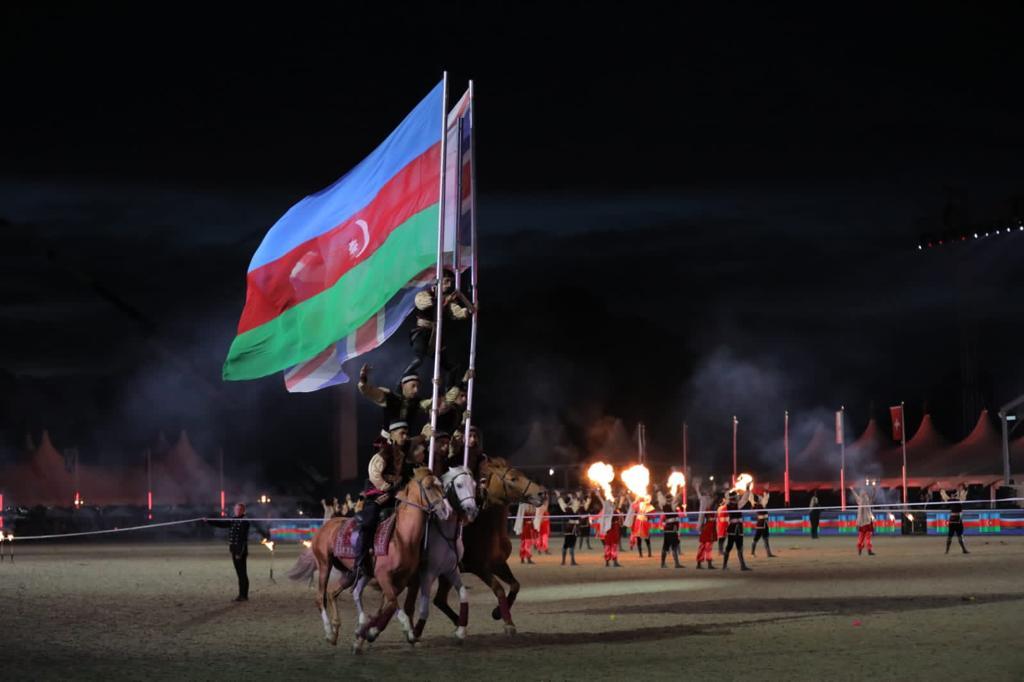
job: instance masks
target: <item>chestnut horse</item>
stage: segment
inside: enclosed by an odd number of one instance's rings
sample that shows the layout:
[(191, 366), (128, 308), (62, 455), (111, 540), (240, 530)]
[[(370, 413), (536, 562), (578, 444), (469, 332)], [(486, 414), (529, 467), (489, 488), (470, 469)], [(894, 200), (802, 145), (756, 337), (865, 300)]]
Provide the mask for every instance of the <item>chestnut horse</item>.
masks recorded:
[[(508, 532), (508, 505), (524, 500), (535, 505), (541, 504), (547, 493), (545, 489), (508, 464), (504, 458), (490, 457), (481, 460), (480, 469), (481, 490), (484, 496), (484, 504), (475, 521), (463, 528), (464, 553), (461, 570), (475, 575), (490, 587), (498, 601), (498, 607), (491, 612), (494, 619), (503, 619), (506, 634), (515, 634), (516, 628), (510, 613), (520, 587), (507, 562), (512, 547)], [(448, 604), (447, 597), (452, 584), (441, 576), (433, 603), (456, 625), (460, 624), (459, 616)], [(501, 580), (509, 586), (507, 597)]]
[[(354, 652), (359, 653), (367, 641), (374, 641), (396, 613), (408, 640), (413, 641), (412, 625), (406, 613), (398, 610), (398, 596), (417, 577), (428, 518), (433, 515), (446, 520), (452, 512), (439, 481), (427, 468), (419, 468), (404, 490), (396, 495), (395, 527), (386, 554), (373, 559), (373, 577), (383, 593), (383, 599), (376, 615), (371, 621), (362, 610), (361, 593), (371, 578), (365, 577), (353, 588), (353, 595), (359, 615), (353, 647)], [(341, 625), (337, 599), (353, 582), (354, 560), (334, 556), (335, 539), (348, 519), (334, 517), (324, 524), (313, 537), (310, 557), (304, 552), (289, 573), (289, 578), (301, 580), (319, 570), (317, 605), (321, 613), (327, 641), (333, 645), (337, 643)], [(336, 588), (328, 589), (331, 567), (342, 571), (341, 581)]]

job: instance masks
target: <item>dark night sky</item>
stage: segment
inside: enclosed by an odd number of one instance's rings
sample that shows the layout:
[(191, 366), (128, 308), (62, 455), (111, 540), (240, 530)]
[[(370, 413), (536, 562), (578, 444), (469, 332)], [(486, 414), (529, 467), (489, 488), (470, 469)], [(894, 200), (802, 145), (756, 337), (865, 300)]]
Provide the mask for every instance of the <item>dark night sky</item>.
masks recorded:
[[(27, 429), (50, 428), (59, 446), (79, 444), (86, 458), (111, 461), (135, 455), (156, 429), (188, 428), (205, 452), (223, 442), (234, 462), (261, 462), (281, 476), (297, 458), (328, 470), (330, 396), (288, 396), (277, 378), (223, 386), (218, 373), (244, 299), (244, 269), (263, 232), (297, 199), (331, 182), (370, 151), (449, 68), (457, 91), (469, 76), (477, 81), (482, 262), (481, 408), (490, 450), (518, 451), (531, 428), (547, 443), (599, 455), (604, 424), (646, 419), (655, 455), (674, 458), (684, 416), (706, 461), (724, 461), (730, 414), (741, 415), (743, 451), (769, 458), (785, 405), (808, 421), (845, 402), (855, 430), (891, 402), (907, 400), (913, 425), (926, 401), (947, 436), (962, 436), (964, 404), (994, 407), (1024, 391), (1024, 371), (1018, 357), (1024, 233), (918, 253), (921, 233), (992, 228), (1024, 214), (1021, 10), (1018, 5), (940, 5), (856, 15), (730, 5), (720, 13), (663, 14), (624, 4), (598, 13), (591, 4), (533, 5), (487, 3), (485, 11), (446, 5), (444, 11), (241, 13), (219, 18), (204, 10), (3, 10), (0, 37), (4, 138), (0, 164), (0, 425), (9, 456)], [(407, 354), (403, 333), (371, 359), (389, 379)], [(141, 314), (116, 309), (94, 291), (97, 282)]]

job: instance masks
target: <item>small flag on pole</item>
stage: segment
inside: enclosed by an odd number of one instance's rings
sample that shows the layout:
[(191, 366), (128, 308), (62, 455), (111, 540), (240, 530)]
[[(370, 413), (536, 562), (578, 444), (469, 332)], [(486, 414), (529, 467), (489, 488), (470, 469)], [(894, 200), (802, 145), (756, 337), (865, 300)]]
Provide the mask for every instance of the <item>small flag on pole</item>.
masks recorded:
[(844, 440), (843, 429), (844, 425), (843, 410), (836, 411), (836, 427), (836, 444), (844, 444)]
[(903, 405), (889, 407), (890, 411), (892, 424), (892, 436), (893, 440), (898, 442), (903, 440), (904, 434), (904, 424)]

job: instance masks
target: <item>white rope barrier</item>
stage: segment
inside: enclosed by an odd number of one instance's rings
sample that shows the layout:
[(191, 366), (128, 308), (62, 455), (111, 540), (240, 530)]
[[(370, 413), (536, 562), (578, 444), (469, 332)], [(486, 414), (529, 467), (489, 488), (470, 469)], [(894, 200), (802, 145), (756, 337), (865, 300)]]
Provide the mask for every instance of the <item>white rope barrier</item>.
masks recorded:
[[(232, 521), (235, 517), (196, 517), (188, 519), (139, 525), (122, 528), (42, 535), (18, 536), (1, 541), (14, 542), (56, 539), (115, 534), (197, 523), (209, 520)], [(929, 511), (926, 507), (944, 507), (936, 511), (945, 511), (951, 504), (958, 503), (964, 505), (992, 505), (992, 500), (966, 500), (951, 502), (943, 501), (910, 503), (906, 505), (902, 503), (886, 503), (869, 505), (871, 510), (889, 514)], [(809, 511), (836, 512), (851, 514), (856, 514), (856, 506), (852, 506), (844, 512), (840, 506), (824, 506), (820, 507), (774, 507), (763, 510), (747, 508), (739, 511), (748, 516), (764, 510), (770, 515)], [(302, 523), (312, 525), (322, 525), (325, 521), (313, 517), (261, 518), (246, 517), (240, 520), (258, 523)], [(552, 520), (573, 519), (601, 515), (581, 511), (580, 513), (551, 515), (547, 517)], [(984, 512), (997, 511), (1015, 511), (1011, 510), (974, 509), (961, 512), (967, 517)], [(998, 499), (996, 502), (1024, 502), (1024, 497)], [(684, 513), (688, 519), (691, 515), (698, 516), (700, 512), (689, 510)], [(717, 514), (717, 508), (709, 508), (705, 513), (713, 516)], [(654, 509), (648, 516), (666, 513)], [(612, 516), (624, 517), (629, 514), (616, 512)], [(514, 519), (515, 515), (509, 515), (508, 520)]]

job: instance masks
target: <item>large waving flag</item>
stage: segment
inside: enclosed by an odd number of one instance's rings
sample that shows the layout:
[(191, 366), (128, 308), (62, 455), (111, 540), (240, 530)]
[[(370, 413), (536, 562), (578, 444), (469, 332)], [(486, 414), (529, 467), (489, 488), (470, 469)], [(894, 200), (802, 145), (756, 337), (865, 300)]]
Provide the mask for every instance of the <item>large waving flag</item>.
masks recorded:
[[(349, 378), (342, 366), (344, 362), (379, 347), (398, 330), (413, 309), (415, 294), (432, 285), (435, 275), (433, 268), (428, 268), (410, 280), (388, 302), (357, 329), (307, 361), (286, 370), (284, 376), (286, 389), (290, 392), (309, 392), (348, 382)], [(449, 113), (447, 123), (445, 215), (445, 261), (459, 269), (465, 269), (469, 264), (468, 256), (471, 244), (469, 224), (472, 206), (470, 181), (472, 108), (468, 91)]]
[(417, 275), (436, 262), (441, 134), (439, 120), (444, 104), (444, 85), (440, 82), (372, 153), (333, 185), (298, 202), (272, 227), (257, 250), (248, 268), (246, 303), (222, 373), (227, 381), (262, 377), (308, 361), (351, 334), (378, 312)]

